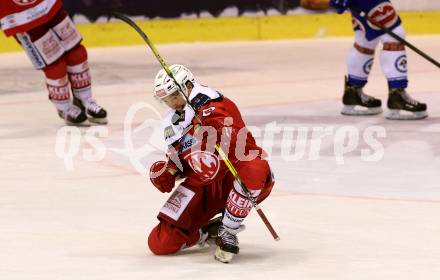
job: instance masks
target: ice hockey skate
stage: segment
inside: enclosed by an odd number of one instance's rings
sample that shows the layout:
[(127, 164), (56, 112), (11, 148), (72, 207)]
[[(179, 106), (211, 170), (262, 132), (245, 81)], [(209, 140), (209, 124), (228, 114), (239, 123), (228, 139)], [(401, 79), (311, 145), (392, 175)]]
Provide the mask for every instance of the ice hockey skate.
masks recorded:
[(353, 116), (372, 115), (376, 115), (382, 113), (381, 100), (375, 98), (364, 93), (363, 88), (350, 85), (346, 76), (345, 81), (343, 100), (344, 106), (340, 114)]
[(417, 120), (426, 118), (428, 116), (427, 111), (427, 105), (416, 100), (412, 98), (408, 94), (405, 89), (391, 89), (389, 94), (388, 103), (388, 107), (390, 111), (386, 118), (392, 120)]
[(70, 105), (67, 109), (63, 111), (61, 110), (57, 110), (59, 117), (63, 119), (67, 125), (71, 125), (78, 126), (85, 125), (87, 120), (87, 117), (83, 111), (78, 107), (74, 105)]
[(238, 239), (237, 234), (245, 229), (245, 225), (240, 225), (240, 227), (236, 229), (232, 229), (225, 226), (221, 225), (218, 231), (218, 236), (216, 241), (217, 247), (215, 253), (215, 259), (219, 261), (224, 263), (228, 263), (232, 260), (235, 255), (239, 253), (239, 243)]
[(90, 99), (86, 102), (82, 102), (77, 98), (74, 97), (73, 101), (74, 105), (78, 106), (85, 114), (89, 122), (97, 124), (107, 124), (108, 120), (107, 119), (107, 113), (105, 109), (99, 105), (97, 103), (94, 99)]
[(200, 247), (204, 247), (205, 244), (211, 245), (215, 244), (216, 240), (218, 236), (218, 230), (222, 223), (222, 216), (220, 216), (210, 220), (206, 225), (202, 226), (201, 230), (202, 232), (202, 236), (198, 244)]

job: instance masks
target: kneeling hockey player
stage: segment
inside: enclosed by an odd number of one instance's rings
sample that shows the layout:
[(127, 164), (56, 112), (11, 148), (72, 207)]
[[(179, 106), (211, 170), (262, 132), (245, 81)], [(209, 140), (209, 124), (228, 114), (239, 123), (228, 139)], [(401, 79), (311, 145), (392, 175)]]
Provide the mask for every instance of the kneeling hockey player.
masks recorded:
[[(247, 130), (238, 108), (232, 101), (213, 89), (198, 84), (189, 70), (181, 65), (170, 66), (176, 80), (184, 90), (186, 95), (202, 120), (202, 126), (197, 122), (194, 112), (179, 91), (174, 81), (162, 70), (157, 74), (154, 84), (154, 96), (170, 108), (163, 120), (165, 142), (170, 146), (166, 161), (155, 162), (150, 168), (150, 177), (152, 184), (162, 192), (172, 192), (177, 178), (184, 178), (183, 182), (179, 184), (160, 211), (158, 217), (160, 222), (151, 232), (148, 239), (149, 248), (154, 254), (161, 255), (173, 254), (184, 248), (214, 240), (217, 245), (215, 257), (219, 261), (228, 262), (239, 252), (238, 233), (244, 229), (243, 221), (250, 212), (252, 204), (214, 148), (214, 144), (220, 144), (237, 170), (243, 182), (257, 202), (261, 202), (269, 195), (274, 184), (273, 176), (263, 151), (256, 143), (251, 133)], [(222, 217), (214, 218), (217, 214), (222, 214)]]

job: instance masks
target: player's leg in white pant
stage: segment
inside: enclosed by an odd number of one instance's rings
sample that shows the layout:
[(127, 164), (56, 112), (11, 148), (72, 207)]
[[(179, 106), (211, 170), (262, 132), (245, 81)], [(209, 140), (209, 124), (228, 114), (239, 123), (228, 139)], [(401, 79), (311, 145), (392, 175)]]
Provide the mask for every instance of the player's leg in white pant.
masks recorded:
[[(427, 117), (427, 105), (412, 98), (407, 94), (406, 89), (408, 87), (407, 64), (407, 57), (404, 45), (389, 35), (387, 34), (380, 37), (383, 44), (383, 49), (381, 52), (380, 59), (382, 70), (388, 82), (389, 92), (389, 96), (387, 104), (390, 112), (387, 116), (388, 119), (422, 119)], [(399, 26), (393, 30), (394, 33), (403, 38), (405, 38), (405, 29), (401, 26)]]
[(368, 95), (364, 93), (363, 88), (367, 84), (369, 75), (374, 61), (374, 57), (375, 49), (380, 39), (369, 41), (365, 38), (363, 31), (357, 30), (355, 33), (355, 42), (353, 46), (350, 50), (347, 59), (347, 65), (348, 75), (345, 80), (343, 100), (343, 109), (341, 113), (345, 115), (374, 115), (382, 112), (380, 100)]

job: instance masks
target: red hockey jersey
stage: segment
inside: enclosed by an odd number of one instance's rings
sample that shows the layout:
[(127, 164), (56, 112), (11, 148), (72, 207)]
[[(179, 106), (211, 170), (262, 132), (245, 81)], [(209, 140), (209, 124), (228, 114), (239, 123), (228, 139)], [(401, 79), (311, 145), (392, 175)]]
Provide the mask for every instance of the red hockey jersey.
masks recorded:
[(59, 11), (62, 6), (62, 0), (0, 0), (0, 21), (1, 27), (7, 36), (11, 36), (22, 32), (26, 32), (48, 21)]
[(177, 153), (179, 161), (182, 165), (187, 183), (194, 186), (202, 186), (223, 178), (228, 171), (225, 163), (214, 149), (216, 143), (221, 145), (224, 152), (228, 154), (228, 158), (238, 170), (252, 166), (253, 159), (264, 157), (263, 151), (256, 143), (252, 135), (247, 129), (238, 108), (232, 101), (209, 88), (195, 84), (190, 96), (191, 103), (198, 111), (203, 123), (203, 127), (198, 124), (191, 109), (186, 105), (184, 113), (180, 113), (172, 111), (164, 119), (165, 138), (167, 143), (173, 147), (174, 154)]

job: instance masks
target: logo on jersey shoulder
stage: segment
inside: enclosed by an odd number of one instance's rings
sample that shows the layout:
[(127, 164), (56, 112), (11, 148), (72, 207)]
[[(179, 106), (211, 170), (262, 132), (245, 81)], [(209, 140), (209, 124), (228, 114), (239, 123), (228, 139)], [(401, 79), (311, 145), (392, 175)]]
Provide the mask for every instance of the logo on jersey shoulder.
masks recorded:
[(206, 109), (205, 109), (202, 111), (203, 117), (206, 117), (210, 115), (214, 112), (215, 108), (216, 107), (210, 107)]
[(401, 55), (403, 56), (398, 57), (395, 63), (395, 66), (398, 71), (402, 73), (407, 73), (407, 56), (405, 55)]
[[(398, 16), (393, 6), (390, 2), (383, 2), (375, 7), (368, 13), (368, 17), (369, 17), (376, 23), (383, 27), (391, 28), (398, 20)], [(373, 29), (376, 30), (381, 30), (381, 29), (370, 22), (368, 21), (369, 26)]]
[(197, 93), (193, 99), (191, 101), (191, 105), (197, 110), (203, 105), (208, 102), (208, 101), (212, 99), (209, 96), (202, 93)]
[(22, 6), (34, 4), (37, 0), (13, 0), (13, 2), (17, 4)]
[(217, 174), (220, 168), (220, 161), (218, 157), (214, 154), (210, 152), (204, 151), (195, 151), (185, 156), (184, 160), (185, 159), (196, 174), (200, 176), (202, 180), (210, 180), (214, 178)]
[(371, 71), (373, 65), (374, 59), (375, 58), (372, 58), (368, 60), (368, 62), (367, 60), (363, 66), (363, 70), (365, 74), (369, 74)]
[(192, 135), (186, 134), (182, 139), (180, 142), (179, 153), (180, 154), (181, 154), (188, 150), (192, 147), (197, 143), (197, 141)]

